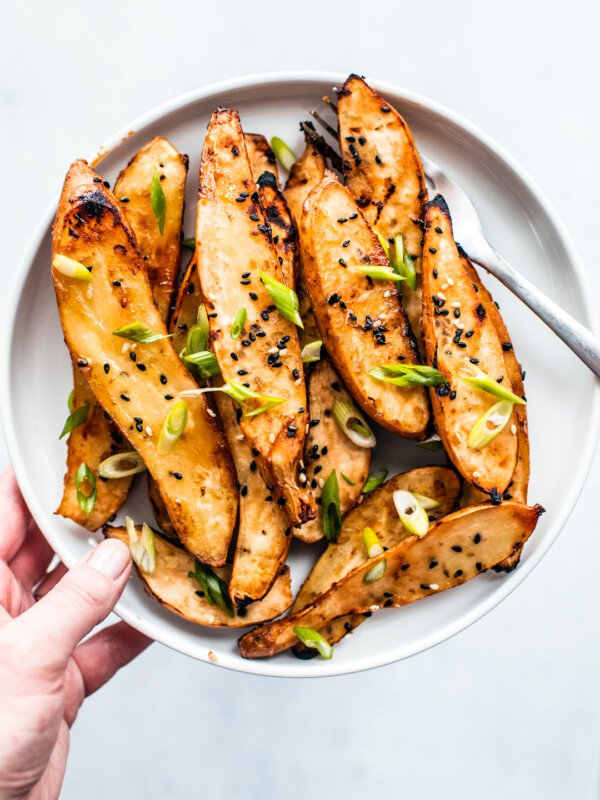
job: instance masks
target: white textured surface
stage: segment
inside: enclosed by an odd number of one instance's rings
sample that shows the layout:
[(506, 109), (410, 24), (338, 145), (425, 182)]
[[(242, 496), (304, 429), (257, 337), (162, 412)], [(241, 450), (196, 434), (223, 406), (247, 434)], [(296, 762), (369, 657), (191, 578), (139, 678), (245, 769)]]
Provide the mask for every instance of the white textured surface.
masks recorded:
[[(600, 462), (597, 458), (579, 504), (556, 545), (529, 579), (494, 612), (458, 637), (414, 659), (370, 673), (331, 680), (287, 681), (242, 676), (194, 662), (155, 646), (86, 705), (73, 731), (73, 749), (62, 797), (94, 800), (112, 795), (150, 800), (194, 796), (268, 798), (408, 796), (460, 798), (597, 798), (600, 635), (594, 613), (600, 598), (594, 561), (600, 554), (595, 518)], [(590, 269), (595, 294), (600, 293), (596, 224), (599, 207), (594, 179), (599, 169), (600, 118), (596, 106), (599, 81), (596, 52), (600, 12), (597, 3), (574, 0), (566, 17), (563, 3), (506, 0), (501, 5), (464, 0), (403, 6), (394, 2), (322, 4), (319, 13), (268, 1), (259, 7), (235, 2), (207, 9), (198, 3), (110, 2), (101, 5), (22, 3), (3, 10), (0, 99), (3, 189), (1, 196), (3, 251), (0, 267), (6, 284), (17, 266), (28, 235), (54, 195), (73, 156), (88, 153), (125, 123), (162, 101), (194, 87), (242, 73), (307, 67), (361, 72), (407, 86), (452, 107), (491, 134), (524, 164), (557, 206)]]

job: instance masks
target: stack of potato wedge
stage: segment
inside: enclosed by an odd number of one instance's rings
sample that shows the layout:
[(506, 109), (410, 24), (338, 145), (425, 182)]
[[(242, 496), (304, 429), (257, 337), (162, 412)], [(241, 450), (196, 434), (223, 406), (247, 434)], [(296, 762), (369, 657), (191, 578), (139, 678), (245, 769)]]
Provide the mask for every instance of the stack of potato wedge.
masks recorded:
[[(63, 436), (68, 433), (67, 468), (58, 515), (128, 543), (143, 587), (167, 609), (198, 625), (236, 628), (259, 624), (239, 639), (240, 654), (248, 658), (270, 656), (292, 647), (297, 657), (332, 656), (332, 647), (380, 608), (398, 607), (461, 584), (488, 569), (513, 570), (543, 508), (527, 505), (529, 447), (523, 375), (499, 310), (468, 257), (454, 241), (450, 211), (442, 197), (428, 198), (423, 168), (411, 133), (402, 115), (361, 78), (352, 74), (338, 92), (336, 152), (307, 122), (305, 149), (298, 159), (282, 141), (243, 131), (237, 111), (219, 107), (212, 116), (201, 153), (195, 237), (184, 239), (183, 216), (188, 159), (161, 136), (152, 140), (124, 167), (113, 189), (84, 160), (75, 161), (66, 176), (54, 226), (52, 273), (64, 336), (73, 364), (73, 390)], [(385, 479), (389, 469), (370, 469), (377, 437), (393, 438), (438, 444), (448, 463), (412, 469)], [(138, 473), (147, 472), (148, 496), (156, 523), (126, 518), (124, 525), (111, 526)], [(315, 565), (293, 599), (287, 558), (295, 537), (315, 547)], [(180, 278), (182, 251), (192, 254)], [(289, 173), (281, 186), (278, 159)]]

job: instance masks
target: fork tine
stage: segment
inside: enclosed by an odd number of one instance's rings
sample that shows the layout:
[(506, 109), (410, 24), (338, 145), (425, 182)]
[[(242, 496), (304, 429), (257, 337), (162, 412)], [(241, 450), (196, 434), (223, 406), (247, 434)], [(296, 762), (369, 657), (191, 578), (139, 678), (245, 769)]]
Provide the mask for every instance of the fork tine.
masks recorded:
[(316, 110), (311, 110), (310, 113), (311, 115), (335, 140), (337, 143), (337, 136), (338, 132), (322, 118)]
[(300, 128), (311, 140), (325, 157), (328, 158), (334, 168), (342, 173), (343, 166), (341, 157), (326, 141), (321, 135), (316, 132), (313, 122), (309, 120), (300, 123)]
[[(327, 96), (323, 96), (322, 101), (326, 104), (333, 110), (337, 117), (338, 110), (336, 104)], [(335, 87), (333, 87), (333, 91), (337, 93), (338, 89)]]

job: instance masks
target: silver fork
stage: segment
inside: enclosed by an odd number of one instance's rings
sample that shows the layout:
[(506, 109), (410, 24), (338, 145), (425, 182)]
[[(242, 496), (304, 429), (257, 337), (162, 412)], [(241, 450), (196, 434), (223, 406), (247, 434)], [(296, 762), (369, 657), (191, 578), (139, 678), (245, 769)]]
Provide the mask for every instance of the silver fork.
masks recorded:
[(590, 369), (596, 376), (600, 378), (600, 340), (581, 324), (518, 272), (500, 256), (485, 237), (474, 205), (464, 190), (444, 173), (433, 161), (421, 154), (423, 167), (435, 193), (442, 195), (448, 204), (451, 212), (455, 237), (473, 261), (487, 270), (527, 305)]
[[(428, 158), (420, 154), (426, 176), (435, 193), (443, 196), (450, 209), (455, 237), (472, 260), (493, 275), (528, 306), (588, 367), (600, 379), (600, 339), (581, 324), (518, 272), (499, 255), (485, 237), (476, 209), (466, 192), (448, 176), (441, 168)], [(324, 154), (329, 157), (336, 168), (342, 171), (341, 158), (315, 131), (312, 123), (301, 123), (302, 130), (324, 149)], [(313, 118), (337, 141), (337, 132), (321, 118), (317, 112), (311, 111)], [(329, 105), (336, 111), (335, 105), (329, 101)]]

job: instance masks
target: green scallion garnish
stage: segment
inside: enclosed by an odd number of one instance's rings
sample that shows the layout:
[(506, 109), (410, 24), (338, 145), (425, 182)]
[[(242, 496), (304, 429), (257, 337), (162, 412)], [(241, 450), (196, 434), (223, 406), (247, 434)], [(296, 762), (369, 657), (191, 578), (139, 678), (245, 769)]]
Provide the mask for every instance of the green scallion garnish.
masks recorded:
[(68, 404), (68, 409), (70, 413), (73, 413), (74, 407), (74, 389), (72, 389), (68, 397), (67, 406)]
[(427, 533), (429, 526), (429, 521), (427, 513), (421, 504), (413, 493), (403, 490), (398, 490), (393, 493), (393, 500), (403, 526), (411, 533), (421, 538)]
[(243, 413), (243, 417), (252, 417), (269, 410), (276, 406), (286, 402), (285, 399), (258, 394), (238, 382), (230, 380), (226, 380), (225, 385), (218, 387), (208, 387), (180, 392), (180, 397), (190, 397), (197, 396), (204, 393), (221, 391), (228, 395), (245, 410), (247, 401), (252, 399), (257, 400), (264, 401), (261, 405)]
[(482, 449), (492, 442), (500, 433), (504, 428), (508, 422), (511, 416), (514, 404), (507, 400), (500, 400), (492, 406), (483, 414), (479, 418), (470, 431), (467, 441), (467, 446), (472, 449), (478, 450)]
[(149, 329), (140, 322), (135, 322), (113, 331), (113, 335), (141, 344), (150, 343), (166, 338), (171, 338), (173, 334), (161, 334)]
[(435, 510), (441, 507), (441, 503), (433, 498), (426, 496), (416, 492), (412, 492), (413, 497), (415, 498), (426, 511), (430, 511)]
[(150, 575), (154, 573), (156, 569), (156, 555), (155, 532), (145, 523), (143, 522), (141, 536), (138, 537), (133, 520), (127, 516), (126, 519), (126, 527), (129, 539), (129, 546), (133, 561), (141, 572)]
[(232, 340), (238, 339), (242, 331), (247, 318), (247, 311), (245, 307), (242, 307), (238, 312), (236, 316), (233, 324), (231, 328), (230, 335)]
[(59, 440), (76, 428), (86, 422), (89, 414), (90, 404), (87, 403), (74, 411), (69, 415), (65, 423), (59, 438)]
[(199, 378), (205, 380), (220, 375), (220, 369), (215, 354), (210, 351), (201, 351), (184, 356), (184, 363), (192, 365), (196, 368)]
[(110, 456), (100, 463), (98, 470), (98, 474), (101, 478), (110, 479), (114, 479), (128, 477), (146, 471), (146, 467), (140, 455), (135, 451), (122, 452)]
[(357, 266), (356, 269), (357, 269), (373, 280), (392, 280), (397, 282), (405, 280), (404, 278), (395, 272), (391, 267), (379, 266)]
[[(78, 504), (84, 513), (90, 514), (94, 507), (97, 499), (96, 478), (84, 461), (79, 467), (77, 471), (75, 480), (76, 484), (76, 495)], [(82, 483), (87, 482), (91, 487), (91, 493), (85, 494), (82, 490)]]
[(423, 449), (431, 451), (438, 451), (443, 449), (443, 444), (438, 434), (434, 433), (420, 442), (417, 442), (417, 446)]
[(156, 219), (160, 234), (163, 235), (166, 216), (167, 205), (165, 196), (158, 173), (157, 167), (154, 170), (151, 186), (150, 197), (152, 210)]
[(445, 383), (445, 378), (437, 369), (424, 365), (394, 364), (388, 365), (381, 365), (368, 371), (369, 376), (377, 380), (393, 384), (400, 387), (413, 386), (427, 386), (434, 387)]
[(182, 247), (189, 250), (194, 251), (196, 247), (196, 242), (195, 237), (193, 237), (182, 240)]
[(293, 165), (297, 160), (297, 157), (288, 145), (283, 140), (278, 137), (272, 137), (271, 142), (271, 147), (280, 163), (286, 171), (290, 172)]
[(66, 276), (88, 283), (92, 281), (92, 275), (90, 270), (80, 263), (72, 259), (62, 255), (56, 255), (53, 260), (52, 265), (57, 271)]
[[(384, 549), (376, 533), (371, 528), (367, 527), (363, 531), (362, 539), (368, 559), (375, 558), (383, 553)], [(369, 584), (381, 579), (385, 573), (387, 565), (386, 559), (382, 559), (363, 576), (363, 582)]]
[(333, 648), (319, 632), (311, 628), (300, 626), (295, 626), (293, 630), (295, 634), (306, 647), (316, 649), (323, 658), (327, 660), (331, 659), (333, 655)]
[(408, 254), (404, 248), (404, 238), (401, 232), (394, 237), (394, 255), (391, 261), (396, 272), (403, 277), (406, 283), (412, 290), (416, 290), (416, 270), (413, 257)]
[(320, 356), (323, 343), (321, 340), (315, 340), (305, 345), (301, 353), (303, 363), (310, 363), (319, 361), (321, 356)]
[(277, 309), (281, 315), (295, 324), (300, 328), (304, 328), (299, 311), (299, 302), (296, 292), (270, 276), (262, 270), (258, 270), (260, 279), (265, 286)]
[(513, 403), (524, 404), (527, 402), (490, 377), (481, 369), (466, 359), (463, 365), (453, 370), (455, 376), (468, 385), (486, 392), (500, 399)]
[(371, 448), (375, 446), (376, 440), (374, 435), (361, 412), (353, 405), (349, 402), (336, 397), (332, 407), (332, 412), (335, 420), (339, 427), (352, 442), (361, 447), (366, 448)]
[(186, 426), (188, 418), (188, 410), (186, 402), (179, 400), (171, 409), (165, 420), (158, 437), (157, 448), (159, 455), (165, 455), (170, 452), (182, 434)]
[(388, 470), (384, 468), (381, 469), (371, 470), (368, 475), (367, 480), (362, 489), (362, 493), (365, 494), (379, 487), (385, 480), (388, 474)]
[(341, 530), (341, 516), (339, 494), (339, 488), (335, 468), (330, 474), (323, 486), (321, 498), (322, 504), (322, 526), (324, 535), (328, 542), (333, 543), (337, 541)]
[(354, 481), (345, 474), (346, 473), (341, 472), (340, 473), (342, 477), (348, 484), (352, 486), (356, 485), (356, 482)]
[(195, 579), (204, 593), (209, 605), (217, 604), (222, 608), (229, 617), (234, 618), (234, 612), (233, 606), (227, 585), (210, 567), (196, 560), (194, 572), (188, 572), (188, 577)]

